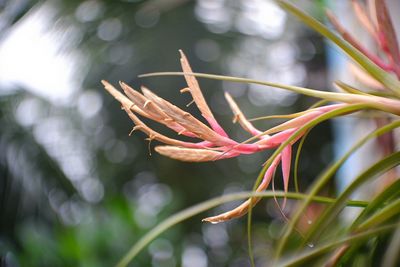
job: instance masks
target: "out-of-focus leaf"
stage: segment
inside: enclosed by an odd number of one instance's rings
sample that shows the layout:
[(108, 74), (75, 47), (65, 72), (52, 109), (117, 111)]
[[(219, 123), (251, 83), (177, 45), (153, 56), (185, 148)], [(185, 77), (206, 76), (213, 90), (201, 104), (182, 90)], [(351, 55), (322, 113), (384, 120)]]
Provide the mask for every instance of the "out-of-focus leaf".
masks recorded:
[(386, 1), (382, 0), (383, 1), (374, 1), (375, 5), (376, 17), (381, 38), (384, 38), (383, 42), (385, 47), (384, 48), (392, 62), (396, 65), (397, 71), (400, 71), (400, 56), (399, 47), (397, 41), (396, 33), (394, 29), (390, 15), (387, 6)]
[(400, 199), (397, 200), (392, 202), (380, 210), (364, 221), (357, 227), (357, 231), (362, 231), (375, 226), (382, 223), (396, 215), (400, 214)]
[(400, 180), (396, 180), (394, 183), (389, 186), (371, 201), (371, 202), (362, 212), (352, 224), (351, 229), (355, 229), (366, 217), (372, 213), (377, 209), (383, 205), (385, 204), (385, 202), (396, 197), (400, 196)]
[(309, 252), (300, 254), (284, 262), (280, 263), (274, 266), (285, 267), (306, 266), (310, 266), (305, 263), (311, 260), (315, 259), (315, 258), (324, 254), (343, 244), (350, 244), (370, 239), (375, 237), (380, 234), (390, 231), (400, 226), (397, 222), (396, 224), (392, 224), (379, 227), (356, 234), (337, 240), (335, 240), (324, 245), (319, 246)]
[(334, 82), (334, 86), (335, 85), (342, 90), (348, 93), (352, 94), (369, 95), (369, 94), (360, 90), (345, 83), (340, 81), (338, 81)]
[(374, 39), (376, 40), (378, 39), (375, 27), (370, 17), (367, 13), (366, 7), (359, 1), (361, 0), (352, 0), (352, 5), (354, 12), (356, 16), (359, 21)]
[(387, 247), (386, 250), (384, 257), (382, 261), (381, 267), (394, 267), (398, 266), (399, 262), (399, 253), (398, 249), (400, 246), (400, 228), (395, 231), (396, 232), (392, 235), (392, 239), (391, 241)]
[(341, 25), (335, 15), (328, 10), (326, 14), (329, 20), (338, 33), (342, 36), (342, 38), (346, 41), (357, 50), (367, 57), (368, 58), (374, 63), (381, 68), (386, 71), (392, 70), (390, 65), (389, 65), (377, 56), (369, 51), (366, 47), (362, 44), (351, 34)]
[(346, 41), (342, 39), (331, 31), (324, 25), (315, 19), (305, 13), (292, 4), (286, 1), (282, 0), (276, 0), (280, 5), (283, 8), (289, 12), (294, 15), (306, 24), (337, 45), (339, 47), (351, 58), (356, 62), (368, 73), (377, 80), (383, 84), (389, 89), (394, 92), (398, 96), (400, 96), (400, 82), (392, 75), (388, 73), (382, 69), (374, 63), (366, 56), (356, 49)]

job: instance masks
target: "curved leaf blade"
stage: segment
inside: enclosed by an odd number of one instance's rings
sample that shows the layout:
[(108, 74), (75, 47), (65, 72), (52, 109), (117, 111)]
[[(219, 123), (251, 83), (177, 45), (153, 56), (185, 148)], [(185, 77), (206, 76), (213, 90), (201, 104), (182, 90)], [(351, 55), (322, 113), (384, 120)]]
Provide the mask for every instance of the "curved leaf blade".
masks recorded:
[(371, 166), (352, 181), (352, 182), (340, 195), (335, 202), (335, 203), (328, 207), (313, 225), (304, 237), (303, 245), (309, 242), (311, 239), (316, 238), (321, 235), (323, 231), (338, 215), (343, 208), (346, 201), (354, 191), (358, 189), (360, 185), (371, 179), (376, 176), (384, 173), (391, 169), (400, 164), (400, 152), (396, 152), (381, 160)]
[(302, 215), (309, 204), (312, 197), (316, 195), (327, 183), (339, 168), (352, 154), (369, 140), (376, 137), (381, 135), (394, 129), (400, 127), (400, 121), (395, 121), (376, 130), (366, 136), (357, 142), (353, 147), (348, 150), (344, 156), (338, 160), (330, 167), (324, 172), (321, 175), (314, 183), (311, 188), (308, 194), (308, 198), (306, 198), (291, 219), (290, 223), (287, 226), (287, 228), (279, 242), (276, 252), (275, 258), (278, 259), (280, 256), (290, 237), (294, 230), (297, 223)]
[[(243, 192), (228, 194), (218, 197), (213, 198), (181, 211), (173, 215), (166, 219), (151, 230), (136, 242), (116, 266), (120, 267), (127, 266), (149, 243), (171, 227), (181, 222), (205, 211), (220, 205), (224, 203), (236, 200), (250, 198), (248, 197), (278, 198), (282, 198), (286, 197), (292, 199), (304, 199), (306, 195), (298, 193), (286, 193), (279, 191), (271, 192), (273, 191), (268, 191), (264, 192)], [(354, 207), (366, 207), (369, 203), (362, 201), (349, 201), (347, 205)], [(314, 197), (313, 200), (320, 203), (333, 203), (334, 199), (323, 197)]]

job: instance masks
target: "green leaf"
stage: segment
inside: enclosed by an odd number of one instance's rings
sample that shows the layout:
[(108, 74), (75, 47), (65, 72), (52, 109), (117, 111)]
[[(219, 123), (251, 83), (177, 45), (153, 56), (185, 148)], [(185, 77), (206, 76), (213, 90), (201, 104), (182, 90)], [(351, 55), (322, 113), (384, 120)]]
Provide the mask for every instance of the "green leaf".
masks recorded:
[(374, 214), (363, 222), (357, 227), (357, 231), (362, 231), (375, 226), (384, 222), (392, 217), (400, 214), (400, 199), (397, 200), (392, 202)]
[(375, 237), (380, 234), (390, 231), (400, 226), (397, 222), (396, 224), (392, 224), (379, 227), (352, 235), (317, 247), (308, 252), (300, 254), (284, 262), (277, 264), (273, 266), (285, 267), (306, 266), (310, 266), (305, 263), (311, 260), (328, 252), (343, 244), (348, 244), (350, 245), (361, 241), (370, 239)]
[(280, 256), (289, 238), (293, 232), (297, 223), (305, 211), (310, 202), (312, 197), (316, 195), (328, 182), (334, 174), (345, 161), (358, 149), (368, 141), (373, 138), (375, 138), (400, 126), (400, 121), (395, 121), (376, 130), (366, 136), (360, 140), (351, 148), (344, 155), (325, 171), (319, 177), (314, 183), (309, 191), (308, 196), (302, 204), (297, 209), (290, 222), (287, 226), (287, 228), (279, 242), (276, 251), (275, 257), (277, 260)]
[[(322, 122), (338, 116), (356, 111), (365, 108), (365, 105), (359, 104), (346, 106), (345, 107), (330, 111), (322, 115), (307, 123), (301, 127), (295, 132), (284, 142), (278, 147), (264, 165), (253, 187), (254, 192), (258, 186), (261, 182), (266, 171), (270, 166), (273, 161), (282, 151), (284, 148), (298, 137), (305, 132), (309, 131), (318, 124)], [(249, 246), (248, 249), (251, 253), (251, 222), (252, 206), (251, 204), (248, 213), (248, 242)], [(294, 223), (291, 227), (290, 231), (292, 231), (296, 228)], [(306, 202), (311, 203), (311, 198), (307, 198)], [(281, 247), (278, 247), (278, 251), (277, 255), (279, 255)], [(257, 137), (253, 137), (245, 141), (251, 140)], [(250, 255), (250, 259), (252, 259), (252, 255)]]
[(292, 4), (286, 1), (282, 0), (276, 0), (280, 6), (290, 13), (294, 15), (303, 22), (328, 39), (334, 43), (344, 51), (350, 58), (356, 62), (368, 73), (373, 77), (384, 85), (398, 96), (400, 96), (400, 82), (392, 75), (388, 73), (382, 69), (373, 62), (367, 57), (347, 42), (331, 31), (324, 25), (318, 21), (302, 11)]
[(334, 84), (335, 85), (339, 88), (347, 93), (354, 94), (369, 95), (368, 93), (361, 91), (360, 90), (345, 83), (340, 81), (335, 81)]
[(342, 102), (348, 101), (352, 94), (321, 91), (302, 87), (282, 84), (273, 82), (264, 81), (253, 79), (243, 78), (230, 76), (202, 73), (192, 72), (194, 73), (176, 72), (155, 72), (139, 75), (138, 77), (142, 78), (146, 77), (163, 76), (175, 76), (192, 75), (196, 77), (212, 79), (226, 81), (242, 83), (263, 85), (282, 89), (294, 92), (312, 97), (324, 99), (332, 101), (337, 101)]
[(289, 119), (296, 118), (307, 113), (310, 110), (329, 103), (329, 101), (324, 100), (320, 100), (314, 104), (306, 110), (301, 112), (294, 113), (281, 115), (275, 115), (263, 116), (250, 119), (248, 120), (251, 121), (265, 120), (272, 119)]
[(342, 192), (335, 202), (335, 203), (328, 207), (308, 231), (303, 240), (303, 245), (308, 243), (312, 238), (320, 236), (323, 231), (338, 215), (344, 206), (346, 201), (353, 192), (359, 188), (362, 184), (378, 175), (382, 174), (400, 164), (400, 152), (396, 152), (381, 160), (371, 166), (352, 181), (350, 185)]
[(388, 98), (395, 98), (396, 96), (395, 94), (390, 91), (386, 91), (380, 90), (381, 91), (376, 90), (372, 91), (371, 90), (367, 91), (362, 91), (341, 81), (335, 81), (334, 84), (336, 86), (340, 89), (350, 94), (356, 94), (368, 96), (378, 96)]
[[(151, 230), (136, 243), (132, 247), (117, 265), (119, 267), (126, 266), (153, 240), (161, 234), (173, 226), (198, 214), (227, 202), (252, 197), (272, 198), (276, 197), (276, 198), (303, 199), (307, 196), (303, 194), (297, 193), (287, 193), (279, 191), (271, 192), (270, 190), (265, 192), (241, 192), (228, 194), (205, 201), (175, 214), (163, 221)], [(354, 207), (366, 207), (369, 203), (362, 201), (349, 201), (347, 205)], [(319, 203), (333, 203), (334, 199), (323, 197), (314, 197), (312, 200)]]
[(389, 201), (389, 200), (400, 196), (400, 181), (398, 178), (394, 183), (389, 186), (371, 201), (371, 202), (362, 212), (352, 224), (350, 228), (351, 229), (355, 229), (361, 222), (365, 220), (365, 218), (371, 214), (380, 207), (386, 203), (384, 202)]
[(371, 95), (367, 95), (343, 93), (339, 93), (323, 91), (300, 87), (259, 80), (235, 77), (229, 76), (200, 73), (169, 72), (158, 72), (156, 73), (151, 73), (140, 75), (138, 77), (165, 76), (174, 76), (191, 75), (198, 77), (218, 80), (234, 82), (255, 84), (274, 87), (294, 92), (312, 97), (320, 98), (325, 100), (334, 101), (351, 104), (359, 103), (366, 104), (365, 109), (376, 109), (397, 115), (400, 115), (400, 101), (393, 99)]

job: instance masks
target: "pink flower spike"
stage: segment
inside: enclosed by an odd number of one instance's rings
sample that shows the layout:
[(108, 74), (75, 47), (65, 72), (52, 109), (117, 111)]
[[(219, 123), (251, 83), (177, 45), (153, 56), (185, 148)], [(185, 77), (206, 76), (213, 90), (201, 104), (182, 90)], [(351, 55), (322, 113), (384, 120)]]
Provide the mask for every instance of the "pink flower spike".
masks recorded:
[(212, 161), (218, 158), (228, 158), (238, 156), (238, 153), (232, 152), (226, 153), (222, 155), (222, 151), (217, 151), (206, 149), (193, 148), (189, 148), (173, 146), (167, 146), (156, 146), (154, 150), (160, 154), (177, 160), (189, 162), (203, 162)]
[(187, 59), (185, 55), (182, 50), (178, 50), (181, 56), (180, 62), (181, 61), (182, 70), (183, 70), (185, 74), (184, 76), (187, 83), (188, 87), (181, 90), (181, 92), (190, 92), (196, 105), (201, 112), (202, 116), (207, 120), (213, 130), (219, 134), (224, 137), (228, 137), (227, 133), (223, 129), (216, 120), (212, 112), (207, 104), (201, 91), (197, 80), (195, 76), (189, 74), (193, 72)]
[[(290, 175), (291, 163), (292, 147), (291, 145), (287, 145), (283, 150), (281, 154), (282, 154), (282, 172), (283, 176), (284, 190), (286, 194), (288, 191), (289, 179)], [(286, 197), (285, 197), (282, 205), (282, 209), (284, 209), (286, 205)]]
[[(275, 172), (277, 166), (280, 162), (282, 157), (281, 155), (278, 155), (274, 160), (271, 165), (266, 172), (260, 185), (259, 188), (263, 188), (266, 189), (270, 183)], [(261, 192), (258, 190), (257, 188), (257, 192)]]
[(202, 141), (198, 143), (197, 144), (199, 148), (209, 148), (214, 146), (214, 144), (208, 141)]
[(215, 119), (216, 118), (206, 117), (205, 118), (213, 130), (222, 136), (225, 137), (229, 138), (228, 134), (225, 131)]
[(323, 112), (323, 113), (331, 111), (335, 109), (341, 108), (346, 106), (349, 104), (333, 104), (329, 105), (323, 106), (313, 109), (313, 110), (317, 110)]
[[(247, 119), (237, 104), (229, 93), (225, 92), (225, 97), (234, 115), (233, 123), (239, 122), (243, 129), (248, 132), (254, 136), (259, 136), (262, 132), (253, 126), (253, 124), (249, 121)], [(259, 137), (260, 139), (264, 139), (269, 137), (268, 135), (264, 135)]]
[(265, 146), (261, 146), (257, 144), (241, 144), (239, 143), (231, 148), (231, 149), (239, 152), (242, 154), (252, 154), (266, 149)]

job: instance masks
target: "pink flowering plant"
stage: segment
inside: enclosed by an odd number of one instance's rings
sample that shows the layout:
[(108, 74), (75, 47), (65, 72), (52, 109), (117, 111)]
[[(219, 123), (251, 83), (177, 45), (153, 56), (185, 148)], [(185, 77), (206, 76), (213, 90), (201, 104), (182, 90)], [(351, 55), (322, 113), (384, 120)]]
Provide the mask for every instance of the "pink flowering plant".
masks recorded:
[[(386, 134), (392, 134), (400, 125), (398, 118), (400, 114), (400, 55), (396, 35), (385, 1), (371, 1), (368, 7), (358, 0), (352, 1), (355, 15), (375, 42), (380, 51), (378, 56), (369, 51), (349, 32), (345, 29), (331, 12), (327, 12), (327, 16), (340, 36), (331, 31), (325, 26), (286, 1), (277, 1), (281, 6), (340, 47), (356, 63), (351, 66), (352, 73), (367, 87), (375, 89), (367, 91), (339, 81), (335, 82), (338, 92), (329, 92), (256, 80), (200, 73), (193, 72), (184, 53), (180, 51), (182, 72), (170, 72), (147, 74), (141, 76), (170, 75), (183, 75), (188, 86), (180, 91), (190, 93), (206, 124), (187, 112), (155, 94), (146, 87), (142, 87), (141, 92), (120, 81), (122, 92), (106, 81), (102, 81), (105, 88), (120, 104), (134, 124), (132, 132), (136, 130), (144, 132), (150, 140), (155, 140), (162, 143), (154, 148), (159, 154), (181, 161), (195, 162), (214, 161), (270, 150), (275, 151), (266, 161), (252, 191), (232, 194), (212, 199), (181, 212), (162, 222), (139, 241), (120, 262), (118, 266), (125, 266), (152, 240), (168, 228), (181, 221), (225, 202), (245, 198), (249, 198), (237, 207), (224, 213), (203, 219), (204, 222), (218, 223), (237, 218), (249, 213), (249, 257), (254, 265), (251, 249), (251, 208), (262, 198), (283, 198), (283, 203), (277, 207), (282, 211), (288, 198), (302, 200), (290, 213), (287, 224), (281, 238), (276, 246), (273, 266), (311, 266), (317, 260), (316, 266), (351, 266), (355, 264), (352, 258), (361, 250), (362, 244), (369, 240), (374, 240), (389, 232), (400, 235), (399, 225), (400, 203), (399, 194), (400, 184), (394, 168), (400, 163), (400, 155), (394, 147), (381, 159), (362, 172), (344, 191), (334, 198), (317, 196), (332, 178), (336, 172), (353, 153), (371, 139), (379, 139)], [(216, 119), (203, 96), (197, 78), (208, 78), (235, 82), (256, 84), (276, 87), (323, 100), (307, 110), (284, 116), (288, 120), (272, 128), (265, 130), (258, 129), (248, 120), (231, 95), (227, 91), (224, 96), (233, 113), (233, 122), (237, 122), (249, 135), (249, 139), (244, 142), (233, 140)], [(324, 121), (337, 117), (362, 112), (366, 110), (376, 110), (385, 121), (384, 125), (359, 140), (345, 155), (330, 166), (317, 178), (306, 194), (288, 191), (293, 158), (292, 151), (295, 144), (300, 142), (296, 157), (297, 162), (302, 142), (312, 128)], [(335, 218), (347, 206), (355, 206), (362, 209), (360, 215), (344, 230), (335, 238), (328, 240), (322, 238)], [(386, 186), (370, 198), (369, 202), (350, 200), (350, 195), (366, 182), (374, 178), (385, 180)], [(312, 202), (325, 203), (324, 209), (311, 226), (304, 230), (299, 230), (299, 224), (308, 208)], [(399, 241), (393, 238), (386, 242), (388, 252), (380, 259), (382, 266), (396, 266), (397, 254), (392, 252), (400, 248)], [(297, 246), (302, 252), (292, 256), (283, 257), (289, 238), (297, 234), (301, 234), (301, 241)], [(142, 121), (141, 117), (147, 118), (163, 125), (177, 133), (174, 137), (169, 137), (152, 129)], [(283, 179), (283, 191), (267, 190), (279, 166), (281, 170)], [(189, 137), (193, 141), (181, 141), (179, 135)], [(313, 244), (312, 249), (306, 244)], [(389, 172), (392, 178), (388, 180)]]

